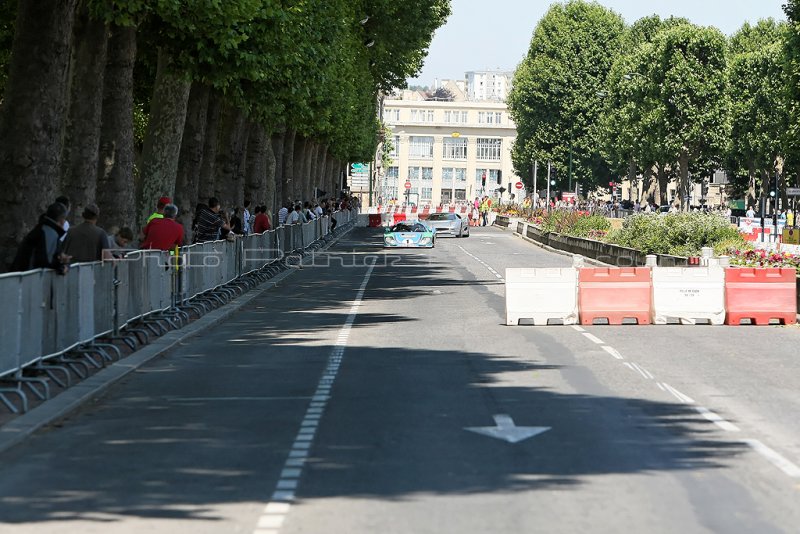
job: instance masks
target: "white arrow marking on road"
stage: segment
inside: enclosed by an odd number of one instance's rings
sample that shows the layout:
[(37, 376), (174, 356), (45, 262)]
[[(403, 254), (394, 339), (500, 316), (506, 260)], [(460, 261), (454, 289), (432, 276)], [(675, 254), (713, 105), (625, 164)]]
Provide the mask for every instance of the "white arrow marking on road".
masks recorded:
[(493, 416), (496, 426), (494, 427), (466, 427), (463, 429), (473, 432), (505, 441), (514, 444), (548, 431), (552, 427), (532, 427), (516, 426), (513, 420), (510, 416), (502, 414)]

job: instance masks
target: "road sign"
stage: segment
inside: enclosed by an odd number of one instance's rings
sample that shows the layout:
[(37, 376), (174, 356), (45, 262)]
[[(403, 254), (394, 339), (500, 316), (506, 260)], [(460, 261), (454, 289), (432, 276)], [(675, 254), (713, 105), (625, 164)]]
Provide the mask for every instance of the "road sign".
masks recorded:
[(516, 189), (520, 190), (524, 188), (524, 184), (520, 181), (521, 182), (516, 182), (515, 186), (516, 188)]
[(492, 427), (465, 427), (466, 430), (511, 443), (517, 443), (535, 436), (547, 431), (552, 427), (534, 427), (516, 426), (513, 420), (510, 416), (503, 414), (499, 414), (494, 416), (496, 426)]
[(412, 183), (408, 181), (404, 184), (405, 189), (410, 190), (412, 187)]
[(788, 187), (787, 186), (786, 191), (787, 196), (800, 196), (800, 187)]

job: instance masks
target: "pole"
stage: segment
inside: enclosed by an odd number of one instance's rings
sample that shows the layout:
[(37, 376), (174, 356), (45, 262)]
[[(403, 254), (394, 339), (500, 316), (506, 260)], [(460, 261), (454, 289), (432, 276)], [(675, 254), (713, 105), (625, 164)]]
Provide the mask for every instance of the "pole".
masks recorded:
[(538, 162), (539, 161), (535, 160), (533, 166), (533, 182), (534, 204), (534, 208), (536, 208), (538, 203), (539, 195), (538, 196), (537, 182)]
[(549, 212), (550, 208), (550, 192), (551, 170), (551, 162), (548, 162), (547, 184), (547, 196), (546, 201), (547, 209)]
[(569, 179), (569, 184), (568, 191), (572, 191), (572, 181), (573, 159), (573, 146), (572, 135), (570, 140), (569, 163), (569, 170), (568, 174), (569, 176), (568, 181)]
[(779, 179), (779, 175), (776, 171), (775, 178), (775, 196), (773, 212), (774, 224), (774, 240), (776, 244), (778, 241), (778, 211)]

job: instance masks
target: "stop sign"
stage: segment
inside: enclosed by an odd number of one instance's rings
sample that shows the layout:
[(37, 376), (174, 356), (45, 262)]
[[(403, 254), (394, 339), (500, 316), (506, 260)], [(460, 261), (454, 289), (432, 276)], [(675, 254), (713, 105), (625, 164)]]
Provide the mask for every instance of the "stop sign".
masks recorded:
[(519, 190), (523, 189), (524, 185), (521, 181), (517, 182), (516, 181), (515, 188)]
[(405, 189), (411, 189), (412, 185), (412, 183), (408, 181), (404, 184)]

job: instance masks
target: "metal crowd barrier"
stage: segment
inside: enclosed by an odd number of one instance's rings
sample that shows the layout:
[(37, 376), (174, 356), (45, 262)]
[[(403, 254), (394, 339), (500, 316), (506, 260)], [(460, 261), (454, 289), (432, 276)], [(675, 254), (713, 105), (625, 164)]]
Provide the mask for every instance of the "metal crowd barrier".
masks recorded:
[[(189, 316), (184, 309), (193, 309), (194, 302), (204, 300), (224, 303), (237, 293), (233, 290), (224, 288), (289, 256), (303, 251), (330, 233), (331, 218), (326, 216), (302, 225), (283, 226), (265, 233), (245, 236), (232, 241), (223, 240), (200, 243), (180, 248), (177, 254), (151, 250), (132, 251), (123, 258), (113, 261), (73, 264), (65, 275), (57, 275), (53, 270), (41, 269), (0, 275), (0, 369), (0, 401), (14, 412), (18, 411), (7, 395), (13, 392), (22, 400), (23, 411), (27, 410), (26, 389), (43, 399), (49, 396), (47, 380), (23, 374), (27, 369), (34, 368), (65, 387), (69, 382), (69, 368), (81, 377), (87, 374), (89, 364), (97, 367), (121, 354), (117, 347), (100, 339), (121, 339), (134, 349), (136, 340), (144, 344), (151, 334), (163, 334), (169, 325), (178, 326)], [(353, 211), (333, 213), (339, 228), (354, 219)], [(75, 354), (85, 357), (85, 361), (75, 358)], [(255, 287), (242, 282), (241, 287)]]

